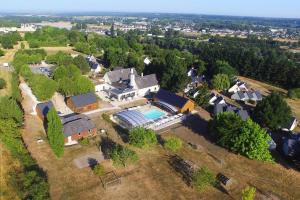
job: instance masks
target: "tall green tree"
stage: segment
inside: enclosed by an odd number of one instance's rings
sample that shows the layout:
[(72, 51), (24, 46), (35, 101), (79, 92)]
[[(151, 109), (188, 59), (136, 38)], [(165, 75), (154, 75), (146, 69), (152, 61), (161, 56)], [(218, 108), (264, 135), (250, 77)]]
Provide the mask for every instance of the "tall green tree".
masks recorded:
[(57, 157), (59, 157), (63, 156), (64, 152), (64, 137), (63, 128), (61, 120), (56, 111), (54, 108), (51, 108), (48, 113), (47, 116), (48, 127), (47, 128), (47, 133), (49, 141), (49, 143), (54, 153)]
[(229, 63), (223, 60), (217, 60), (213, 67), (213, 72), (215, 75), (220, 74), (225, 74), (231, 79), (238, 74), (236, 69), (232, 67)]
[(129, 140), (131, 145), (141, 148), (148, 148), (156, 144), (157, 144), (157, 140), (155, 132), (153, 130), (142, 128), (144, 127), (139, 127), (132, 129), (129, 133)]
[(80, 69), (83, 74), (85, 74), (89, 72), (90, 71), (90, 67), (88, 63), (85, 58), (81, 55), (78, 56), (73, 59), (74, 64)]
[(229, 75), (223, 74), (218, 74), (214, 76), (212, 80), (212, 84), (214, 89), (222, 91), (222, 90), (226, 90), (229, 89), (230, 85), (230, 80), (228, 76)]
[(207, 84), (204, 84), (202, 85), (197, 88), (198, 92), (197, 96), (195, 97), (195, 101), (197, 104), (198, 105), (202, 107), (207, 108), (209, 105), (210, 95), (210, 91)]
[(1, 97), (0, 100), (0, 119), (12, 119), (19, 125), (21, 125), (23, 121), (23, 113), (20, 107), (16, 101), (15, 100), (8, 97)]
[(277, 93), (272, 93), (272, 94), (265, 98), (260, 102), (259, 102), (254, 110), (253, 114), (254, 120), (262, 126), (267, 127), (274, 130), (279, 128), (282, 127), (288, 123), (292, 116), (291, 108), (289, 106), (281, 95)]

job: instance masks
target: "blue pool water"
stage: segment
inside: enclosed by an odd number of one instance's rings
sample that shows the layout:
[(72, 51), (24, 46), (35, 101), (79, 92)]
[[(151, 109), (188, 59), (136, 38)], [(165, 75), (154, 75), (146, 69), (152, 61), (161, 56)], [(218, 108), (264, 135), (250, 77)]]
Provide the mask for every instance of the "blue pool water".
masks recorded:
[(165, 115), (165, 113), (159, 110), (155, 109), (153, 110), (151, 110), (143, 113), (143, 114), (147, 119), (151, 120), (155, 120)]

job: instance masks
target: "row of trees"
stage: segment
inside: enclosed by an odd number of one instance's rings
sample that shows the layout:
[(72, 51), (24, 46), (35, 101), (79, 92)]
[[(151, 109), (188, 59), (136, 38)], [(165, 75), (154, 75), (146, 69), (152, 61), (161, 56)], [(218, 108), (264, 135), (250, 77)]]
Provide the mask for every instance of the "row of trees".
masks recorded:
[(39, 168), (35, 160), (31, 157), (24, 144), (22, 138), (21, 134), (20, 129), (23, 124), (23, 112), (19, 106), (21, 98), (20, 96), (20, 92), (18, 89), (18, 79), (16, 74), (13, 74), (12, 79), (11, 87), (12, 89), (11, 96), (1, 97), (0, 100), (0, 140), (10, 152), (13, 157), (17, 159), (20, 163), (20, 167), (11, 174), (10, 179), (10, 184), (14, 185), (14, 188), (17, 192), (18, 198), (23, 199), (50, 199), (49, 194), (49, 187), (46, 176), (43, 170)]

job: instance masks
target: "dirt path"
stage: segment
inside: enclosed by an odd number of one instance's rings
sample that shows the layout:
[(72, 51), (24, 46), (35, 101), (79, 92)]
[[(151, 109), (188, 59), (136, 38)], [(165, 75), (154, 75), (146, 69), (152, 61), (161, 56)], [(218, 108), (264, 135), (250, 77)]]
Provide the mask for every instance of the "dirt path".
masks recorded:
[(2, 65), (4, 63), (8, 63), (12, 61), (16, 52), (21, 48), (21, 42), (20, 42), (16, 45), (15, 45), (13, 49), (3, 50), (5, 51), (5, 55), (2, 57), (0, 57), (0, 65)]

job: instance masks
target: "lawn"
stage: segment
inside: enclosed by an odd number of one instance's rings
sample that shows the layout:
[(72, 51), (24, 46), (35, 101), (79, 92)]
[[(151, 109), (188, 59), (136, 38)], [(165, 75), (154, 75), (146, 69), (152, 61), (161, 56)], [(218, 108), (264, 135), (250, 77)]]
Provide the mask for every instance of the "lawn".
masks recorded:
[(0, 89), (0, 96), (5, 96), (10, 95), (11, 91), (11, 72), (6, 71), (0, 68), (0, 78), (3, 78), (6, 82), (6, 88), (2, 89)]
[(69, 47), (40, 47), (46, 51), (47, 55), (51, 55), (55, 54), (60, 51), (71, 54), (82, 54), (73, 50), (73, 47), (67, 46)]

